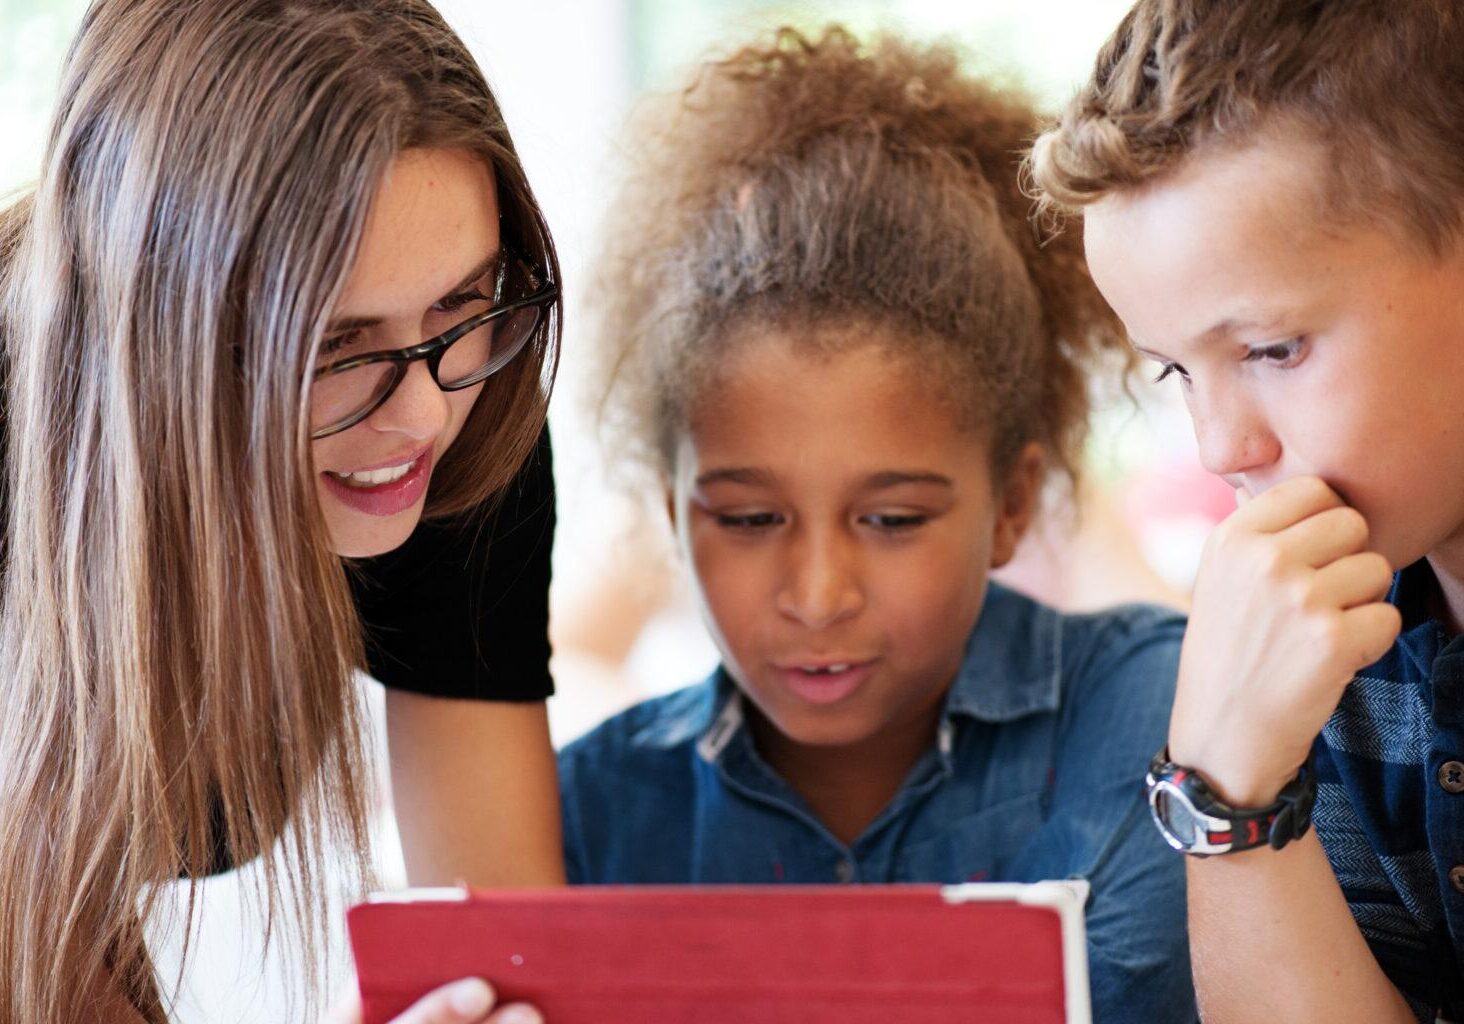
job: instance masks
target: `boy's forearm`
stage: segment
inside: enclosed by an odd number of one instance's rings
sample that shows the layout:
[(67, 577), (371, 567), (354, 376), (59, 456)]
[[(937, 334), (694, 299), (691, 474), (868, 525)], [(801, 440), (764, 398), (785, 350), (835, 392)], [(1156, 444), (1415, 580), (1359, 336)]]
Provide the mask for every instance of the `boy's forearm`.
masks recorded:
[(1189, 934), (1198, 1002), (1205, 1024), (1246, 1024), (1287, 1020), (1324, 1020), (1338, 1024), (1415, 1024), (1416, 1016), (1379, 965), (1353, 919), (1316, 835), (1312, 832), (1279, 852), (1266, 848), (1229, 856), (1190, 860), (1188, 867)]

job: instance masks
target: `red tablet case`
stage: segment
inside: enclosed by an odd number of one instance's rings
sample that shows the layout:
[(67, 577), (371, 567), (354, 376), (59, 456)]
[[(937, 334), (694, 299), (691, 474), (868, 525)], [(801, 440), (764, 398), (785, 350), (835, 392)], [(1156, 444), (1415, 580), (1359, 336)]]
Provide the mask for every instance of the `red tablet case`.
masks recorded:
[[(1086, 964), (1082, 942), (1082, 898), (1060, 882), (1035, 886), (677, 887), (595, 887), (491, 891), (437, 890), (355, 906), (347, 915), (368, 1024), (385, 1024), (433, 987), (469, 975), (488, 979), (504, 1001), (526, 1000), (538, 1006), (550, 1024), (733, 1024), (834, 1024), (925, 1024), (929, 1022), (978, 1021), (1005, 1024), (1058, 1024), (1087, 1020)], [(1057, 899), (1050, 890), (1032, 900), (1027, 893), (1057, 886)]]

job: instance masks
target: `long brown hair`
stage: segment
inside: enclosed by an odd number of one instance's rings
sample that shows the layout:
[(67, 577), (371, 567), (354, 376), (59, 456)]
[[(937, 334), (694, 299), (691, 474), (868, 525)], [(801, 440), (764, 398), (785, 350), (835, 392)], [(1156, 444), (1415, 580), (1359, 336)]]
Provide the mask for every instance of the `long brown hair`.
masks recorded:
[[(468, 148), (493, 166), (506, 245), (558, 278), (552, 240), (485, 79), (463, 45), (425, 0), (96, 0), (68, 55), (40, 187), (5, 213), (1, 227), (6, 518), (0, 647), (0, 1019), (9, 1024), (78, 1024), (95, 1019), (93, 1000), (111, 984), (152, 1024), (167, 1016), (142, 937), (163, 882), (267, 853), (285, 836), (281, 860), (267, 859), (259, 896), (270, 922), (297, 919), (306, 938), (321, 933), (321, 869), (327, 849), (349, 849), (365, 880), (368, 781), (353, 676), (363, 661), (357, 616), (315, 498), (306, 411), (314, 353), (355, 258), (370, 201), (395, 154), (409, 147)], [(435, 477), (428, 512), (447, 516), (477, 507), (504, 485), (536, 441), (557, 351), (557, 308), (524, 356), (489, 382)]]
[[(1041, 237), (1019, 179), (1023, 155), (1040, 122), (1026, 97), (967, 74), (955, 49), (882, 37), (867, 45), (833, 26), (814, 39), (791, 29), (697, 68), (690, 86), (652, 101), (633, 130), (629, 171), (612, 209), (595, 292), (603, 373), (602, 426), (612, 450), (665, 474), (698, 391), (712, 380), (727, 345), (741, 340), (747, 327), (874, 327), (835, 333), (855, 344), (870, 337), (910, 351), (935, 368), (936, 391), (991, 434), (998, 475), (1028, 440), (1043, 443), (1055, 465), (1073, 472), (1088, 423), (1088, 365), (1106, 354), (1127, 355), (1116, 321), (1087, 275), (1080, 239), (1071, 234)], [(824, 344), (831, 335), (808, 332), (810, 341)]]

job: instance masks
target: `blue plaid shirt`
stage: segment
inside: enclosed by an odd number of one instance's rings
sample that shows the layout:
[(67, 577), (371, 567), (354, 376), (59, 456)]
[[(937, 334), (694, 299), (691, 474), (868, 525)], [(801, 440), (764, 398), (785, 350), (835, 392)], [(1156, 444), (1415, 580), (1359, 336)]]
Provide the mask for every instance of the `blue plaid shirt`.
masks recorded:
[(936, 741), (877, 820), (850, 846), (836, 839), (792, 788), (761, 759), (743, 719), (743, 700), (721, 670), (702, 684), (635, 706), (566, 748), (560, 755), (566, 858), (572, 883), (945, 883), (1083, 878), (1093, 886), (1087, 914), (1091, 981), (1096, 1021), (1156, 1024), (1196, 1020), (1186, 941), (1183, 858), (1168, 849), (1151, 823), (1142, 796), (1142, 772), (1165, 738), (1183, 628), (1183, 618), (1154, 608), (1130, 607), (1093, 615), (1066, 616), (994, 584), (947, 697)]
[(1398, 574), (1389, 598), (1402, 612), (1403, 632), (1388, 654), (1353, 680), (1316, 744), (1319, 790), (1314, 817), (1317, 832), (1356, 921), (1381, 966), (1410, 1002), (1421, 1021), (1433, 1021), (1437, 1012), (1456, 1020), (1464, 1011), (1464, 780), (1464, 636), (1451, 639), (1429, 613), (1428, 600), (1436, 585), (1427, 562), (1419, 562)]

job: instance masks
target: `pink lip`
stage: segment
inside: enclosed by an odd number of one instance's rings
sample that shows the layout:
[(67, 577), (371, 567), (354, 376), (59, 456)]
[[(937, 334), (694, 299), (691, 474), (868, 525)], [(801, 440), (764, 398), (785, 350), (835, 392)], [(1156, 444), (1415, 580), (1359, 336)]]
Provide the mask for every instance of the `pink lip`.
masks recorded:
[(847, 664), (851, 667), (842, 672), (814, 675), (801, 671), (799, 667), (776, 666), (785, 688), (801, 701), (817, 705), (830, 705), (846, 699), (856, 692), (871, 675), (875, 661), (858, 662), (817, 659), (807, 662), (797, 662), (795, 666), (808, 667), (824, 667), (834, 664)]
[[(345, 505), (366, 514), (383, 517), (395, 515), (405, 511), (420, 502), (429, 484), (433, 460), (430, 445), (415, 455), (415, 463), (408, 473), (396, 481), (369, 488), (361, 488), (348, 485), (331, 473), (325, 472), (321, 474), (330, 493)], [(368, 467), (361, 467), (352, 472), (360, 472), (400, 465), (413, 456)]]

